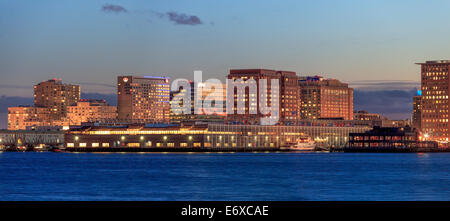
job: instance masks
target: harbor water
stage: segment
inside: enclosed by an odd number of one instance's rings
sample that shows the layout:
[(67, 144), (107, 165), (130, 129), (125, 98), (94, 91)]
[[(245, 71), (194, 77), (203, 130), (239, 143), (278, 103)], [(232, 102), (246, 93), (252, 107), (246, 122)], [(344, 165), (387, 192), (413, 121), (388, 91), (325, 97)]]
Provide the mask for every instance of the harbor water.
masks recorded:
[(3, 152), (0, 156), (0, 200), (35, 200), (39, 201), (46, 200), (127, 200), (245, 200), (292, 200), (296, 201), (337, 200), (450, 200), (450, 153), (429, 153), (425, 154), (411, 153), (199, 153), (192, 154), (186, 153), (101, 153)]

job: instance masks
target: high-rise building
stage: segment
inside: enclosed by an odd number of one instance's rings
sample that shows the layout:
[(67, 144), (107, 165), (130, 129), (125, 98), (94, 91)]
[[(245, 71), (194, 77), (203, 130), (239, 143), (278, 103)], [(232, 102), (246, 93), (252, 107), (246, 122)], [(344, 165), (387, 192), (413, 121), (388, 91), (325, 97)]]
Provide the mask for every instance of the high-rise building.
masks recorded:
[(82, 123), (93, 122), (102, 122), (115, 121), (117, 118), (117, 107), (108, 105), (105, 100), (82, 99), (75, 104), (68, 107), (67, 113), (67, 117), (69, 121), (70, 125), (81, 125)]
[(300, 94), (299, 98), (301, 102), (300, 113), (301, 119), (337, 118), (341, 118), (345, 120), (353, 120), (353, 89), (348, 87), (348, 84), (339, 81), (335, 79), (327, 79), (320, 76), (314, 76), (312, 77), (300, 77), (298, 83), (300, 87)]
[(421, 65), (421, 89), (422, 93), (421, 100), (421, 131), (426, 140), (443, 141), (445, 142), (449, 140), (449, 92), (450, 88), (449, 81), (450, 60), (438, 60), (436, 61), (427, 61), (424, 63), (416, 63)]
[(50, 108), (51, 112), (51, 118), (57, 120), (66, 117), (67, 111), (67, 107), (77, 102), (80, 98), (80, 85), (63, 84), (61, 79), (54, 79), (52, 80), (44, 81), (34, 86), (34, 101), (35, 107), (41, 107)]
[(118, 76), (118, 118), (119, 120), (131, 123), (165, 123), (169, 122), (170, 104), (170, 85), (169, 78), (165, 77), (143, 76)]
[(417, 95), (413, 97), (413, 104), (412, 121), (412, 126), (417, 129), (420, 130), (421, 128), (421, 91), (419, 90)]
[[(259, 95), (264, 92), (260, 88), (260, 80), (265, 79), (267, 80), (267, 106), (272, 106), (271, 101), (274, 99), (272, 91), (271, 80), (275, 79), (279, 81), (279, 97), (276, 99), (280, 102), (274, 105), (278, 107), (279, 123), (287, 125), (296, 122), (298, 119), (299, 108), (298, 89), (298, 78), (295, 72), (271, 70), (265, 69), (236, 69), (231, 71), (227, 78), (233, 80), (241, 79), (244, 81), (251, 79), (255, 80), (257, 88), (257, 93), (252, 95), (247, 87), (244, 94), (245, 107), (239, 110), (237, 106), (238, 100), (238, 92), (236, 87), (232, 88), (227, 88), (227, 90), (233, 90), (234, 100), (234, 114), (227, 114), (228, 121), (235, 122), (253, 124), (259, 124), (262, 117), (270, 117), (275, 113), (267, 114), (261, 114)], [(241, 110), (244, 114), (238, 114)]]

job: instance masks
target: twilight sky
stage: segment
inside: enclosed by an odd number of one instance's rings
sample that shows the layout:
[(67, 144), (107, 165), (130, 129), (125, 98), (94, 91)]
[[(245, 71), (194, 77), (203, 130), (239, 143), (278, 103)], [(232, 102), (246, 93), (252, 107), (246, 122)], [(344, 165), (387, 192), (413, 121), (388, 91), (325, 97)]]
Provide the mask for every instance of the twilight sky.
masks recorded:
[(230, 68), (265, 68), (296, 71), (298, 75), (320, 74), (326, 77), (336, 78), (349, 83), (355, 88), (386, 90), (409, 90), (419, 84), (419, 69), (415, 62), (438, 59), (449, 59), (450, 43), (450, 1), (374, 0), (309, 0), (300, 1), (200, 0), (169, 1), (165, 0), (136, 0), (132, 1), (98, 0), (0, 0), (0, 96), (13, 96), (32, 97), (32, 84), (54, 77), (62, 78), (65, 82), (81, 84), (83, 91), (87, 93), (115, 93), (116, 75), (127, 73), (168, 76), (172, 78), (193, 78), (193, 70), (203, 70), (205, 78), (223, 78)]

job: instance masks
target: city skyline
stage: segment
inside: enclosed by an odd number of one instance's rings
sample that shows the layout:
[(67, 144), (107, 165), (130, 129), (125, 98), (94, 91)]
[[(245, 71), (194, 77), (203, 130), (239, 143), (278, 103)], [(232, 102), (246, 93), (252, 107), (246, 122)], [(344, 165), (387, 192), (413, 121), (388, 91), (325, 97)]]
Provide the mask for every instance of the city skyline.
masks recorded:
[[(404, 216), (408, 201), (419, 203), (411, 206), (414, 214), (432, 206), (423, 201), (450, 201), (450, 151), (450, 18), (450, 0), (116, 0), (0, 0), (0, 201), (4, 201), (4, 209), (16, 215), (11, 209), (51, 215), (67, 207), (76, 210), (77, 216), (85, 208), (100, 215), (111, 214), (138, 215), (125, 211), (135, 206), (151, 217), (214, 219), (300, 217), (306, 212), (318, 217), (325, 212), (347, 218), (365, 208), (374, 211), (380, 201), (382, 215), (389, 206)], [(436, 206), (444, 210), (445, 203)]]
[[(361, 94), (360, 99), (355, 99), (361, 103), (368, 102), (373, 103), (373, 107), (376, 107), (375, 110), (382, 110), (380, 111), (375, 111), (371, 108), (360, 108), (365, 106), (355, 103), (354, 111), (364, 110), (368, 110), (372, 113), (379, 113), (386, 117), (390, 117), (392, 116), (384, 114), (384, 106), (380, 105), (380, 102), (385, 103), (390, 95), (394, 94), (394, 100), (402, 97), (411, 100), (411, 91), (407, 92), (407, 91), (402, 92), (401, 88), (396, 90), (388, 91), (360, 91)], [(81, 95), (81, 99), (85, 100), (88, 99), (98, 99), (107, 101), (110, 105), (116, 106), (118, 105), (117, 100), (117, 94), (86, 93), (82, 92), (83, 90), (78, 91)], [(11, 97), (14, 99), (5, 99), (5, 96), (1, 96), (0, 100), (5, 108), (11, 107), (24, 106), (28, 106), (33, 107), (32, 102), (25, 98), (16, 100), (17, 97)], [(399, 117), (394, 117), (394, 119), (402, 119), (411, 118), (411, 108), (407, 107), (404, 112), (397, 113)], [(0, 117), (0, 127), (7, 128), (7, 112)], [(61, 82), (63, 79), (58, 79), (54, 78), (56, 79), (51, 79), (37, 83), (34, 87), (35, 89), (36, 86), (46, 82)], [(385, 94), (381, 97), (378, 97), (378, 101), (373, 102), (373, 99), (367, 100), (367, 96), (375, 98), (377, 94), (382, 94), (387, 92), (393, 94)], [(397, 103), (391, 103), (394, 108), (399, 108)], [(336, 79), (330, 78), (322, 78), (326, 80), (336, 81)], [(306, 79), (305, 76), (295, 76)], [(58, 125), (61, 123), (66, 124), (62, 121), (59, 123), (55, 123)], [(416, 88), (412, 92), (416, 93)], [(165, 77), (161, 77), (164, 79), (169, 79)], [(313, 77), (316, 78), (317, 74)], [(230, 70), (231, 73), (234, 70)], [(411, 103), (408, 100), (407, 103)], [(399, 95), (399, 97), (395, 97)]]
[[(287, 125), (297, 124), (302, 120), (328, 119), (359, 120), (361, 113), (369, 113), (366, 111), (354, 106), (353, 88), (337, 79), (327, 78), (320, 76), (299, 76), (294, 72), (263, 69), (232, 69), (227, 77), (227, 83), (223, 84), (215, 79), (203, 79), (200, 72), (195, 74), (196, 81), (202, 78), (198, 86), (213, 89), (202, 94), (202, 100), (214, 99), (213, 103), (226, 101), (221, 111), (214, 107), (205, 107), (198, 116), (186, 114), (186, 120), (190, 118), (195, 121), (212, 120), (227, 123), (259, 124), (259, 117), (268, 116), (274, 121), (268, 125), (276, 124)], [(14, 101), (16, 105), (8, 105), (8, 130), (21, 130), (31, 128), (62, 128), (79, 125), (83, 123), (96, 122), (103, 124), (132, 123), (169, 123), (180, 123), (178, 115), (186, 113), (178, 113), (180, 106), (172, 106), (178, 102), (180, 92), (185, 96), (180, 86), (185, 89), (178, 81), (183, 81), (192, 87), (193, 81), (185, 79), (174, 79), (158, 76), (140, 76), (126, 75), (117, 77), (117, 94), (111, 97), (104, 94), (95, 94), (95, 98), (82, 98), (93, 94), (85, 94), (81, 97), (82, 91), (79, 85), (63, 83), (62, 79), (51, 79), (34, 84), (34, 105)], [(282, 82), (280, 86), (268, 87), (269, 92), (277, 87), (279, 91), (275, 94), (267, 93), (270, 113), (261, 112), (261, 97), (255, 99), (256, 95), (263, 92), (258, 79), (266, 80), (270, 78), (276, 81), (270, 83)], [(239, 81), (245, 81), (244, 88), (259, 90), (245, 94), (243, 98), (236, 97), (244, 82)], [(394, 123), (383, 115), (382, 125), (390, 125)], [(237, 102), (243, 100), (250, 102), (242, 107)], [(276, 102), (278, 96), (281, 98), (278, 105), (271, 104), (272, 100)], [(229, 101), (233, 102), (235, 107), (230, 109), (225, 107), (229, 105)], [(381, 124), (381, 116), (379, 112), (370, 112), (378, 115)], [(202, 112), (207, 109), (214, 112), (207, 114)], [(234, 100), (226, 100), (234, 93)], [(409, 112), (407, 122), (412, 120)], [(217, 82), (221, 88), (214, 88)], [(218, 117), (204, 117), (212, 114)], [(381, 101), (387, 103), (382, 96)], [(363, 119), (367, 118), (362, 114)]]

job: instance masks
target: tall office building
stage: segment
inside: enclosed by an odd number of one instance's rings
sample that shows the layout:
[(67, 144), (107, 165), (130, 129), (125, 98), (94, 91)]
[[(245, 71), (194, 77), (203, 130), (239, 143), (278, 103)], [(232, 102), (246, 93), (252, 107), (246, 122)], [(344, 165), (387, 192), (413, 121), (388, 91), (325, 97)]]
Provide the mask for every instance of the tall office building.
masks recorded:
[(435, 61), (427, 61), (424, 63), (416, 63), (421, 65), (421, 89), (422, 93), (421, 100), (421, 130), (426, 139), (438, 141), (449, 141), (449, 91), (450, 89), (449, 80), (450, 60), (439, 60)]
[(131, 123), (165, 123), (169, 122), (170, 104), (170, 85), (169, 78), (165, 77), (143, 76), (118, 76), (118, 118), (119, 120)]
[[(236, 88), (227, 88), (227, 90), (233, 90), (234, 99), (234, 114), (227, 114), (227, 121), (254, 124), (259, 124), (262, 117), (270, 117), (270, 114), (261, 114), (259, 103), (259, 95), (264, 92), (259, 87), (259, 83), (261, 79), (266, 79), (268, 84), (267, 89), (267, 105), (272, 106), (271, 102), (274, 94), (271, 92), (272, 88), (270, 84), (272, 79), (277, 79), (279, 82), (279, 92), (278, 105), (279, 123), (288, 125), (294, 123), (298, 120), (299, 107), (298, 92), (299, 94), (298, 85), (298, 78), (295, 72), (270, 70), (266, 69), (236, 69), (231, 71), (227, 78), (234, 80), (241, 79), (245, 81), (249, 79), (255, 79), (257, 86), (257, 94), (250, 94), (247, 88), (244, 94), (245, 107), (241, 110), (245, 114), (238, 114), (238, 109), (237, 104), (238, 98), (237, 94), (238, 92)], [(256, 110), (256, 115), (251, 113)]]
[(51, 112), (51, 119), (60, 119), (66, 117), (67, 111), (67, 107), (77, 102), (80, 98), (80, 85), (63, 84), (61, 79), (54, 79), (52, 80), (44, 81), (34, 86), (34, 101), (35, 107), (39, 107), (50, 108)]
[(68, 107), (67, 113), (67, 117), (71, 125), (81, 125), (82, 123), (93, 122), (106, 123), (104, 122), (115, 121), (117, 118), (117, 107), (108, 105), (105, 100), (82, 99), (75, 104)]
[(341, 118), (345, 120), (353, 120), (353, 89), (348, 87), (348, 84), (339, 81), (335, 79), (326, 79), (320, 76), (314, 76), (312, 77), (300, 77), (298, 82), (300, 89), (300, 95), (299, 97), (301, 102), (300, 113), (301, 119), (337, 118)]
[(417, 95), (413, 97), (413, 104), (412, 121), (412, 126), (415, 128), (420, 130), (421, 128), (421, 92), (420, 89)]

